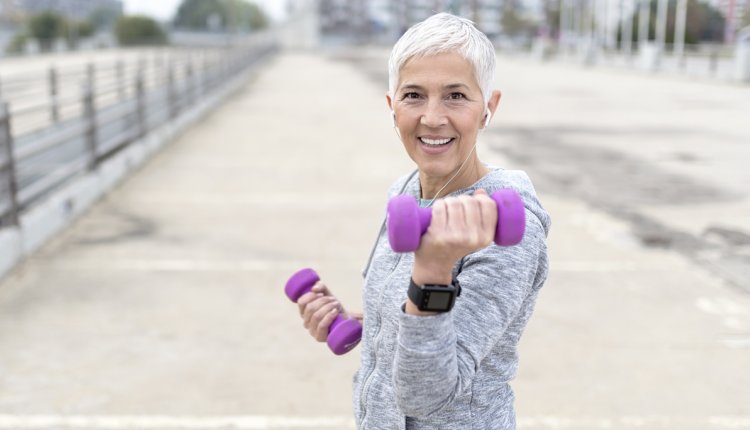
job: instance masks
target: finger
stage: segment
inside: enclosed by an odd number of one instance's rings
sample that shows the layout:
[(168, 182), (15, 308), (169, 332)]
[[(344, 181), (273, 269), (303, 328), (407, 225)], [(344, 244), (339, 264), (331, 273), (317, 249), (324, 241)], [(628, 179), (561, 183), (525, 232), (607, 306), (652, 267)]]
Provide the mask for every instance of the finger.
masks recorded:
[(441, 230), (444, 228), (447, 223), (448, 217), (446, 204), (444, 199), (440, 199), (435, 202), (432, 207), (432, 215), (430, 223), (430, 228), (433, 228)]
[(325, 341), (327, 338), (330, 326), (339, 314), (338, 309), (334, 308), (324, 315), (319, 323), (318, 328), (314, 336), (318, 341)]
[(310, 303), (319, 298), (323, 297), (323, 294), (319, 293), (309, 292), (302, 295), (297, 301), (298, 308), (301, 316), (303, 314), (305, 309)]
[(312, 287), (311, 291), (313, 292), (320, 293), (324, 295), (331, 295), (330, 291), (326, 285), (320, 281), (319, 281)]
[(315, 313), (322, 307), (336, 300), (336, 298), (332, 296), (322, 296), (308, 304), (305, 308), (302, 316), (304, 321), (308, 323), (312, 318)]
[(482, 195), (488, 195), (487, 191), (484, 189), (480, 188), (476, 190), (475, 190), (473, 194), (473, 195), (477, 196)]
[(483, 238), (483, 234), (480, 204), (479, 200), (476, 198), (468, 196), (461, 196), (460, 200), (463, 206), (463, 210), (465, 215), (466, 229), (465, 233), (470, 244), (474, 245), (479, 242), (480, 238)]
[[(338, 315), (338, 304), (334, 302), (330, 302), (323, 306), (315, 312), (312, 316), (309, 324), (308, 329), (311, 335), (317, 339), (318, 335), (321, 330), (320, 326), (323, 319), (326, 315), (334, 311)], [(323, 327), (327, 330), (328, 326)]]
[(453, 197), (446, 198), (445, 201), (447, 209), (447, 224), (450, 230), (463, 230), (466, 225), (466, 218), (462, 201), (464, 196), (459, 198)]
[(333, 302), (337, 302), (336, 298), (331, 296), (324, 296), (311, 303), (306, 306), (304, 311), (302, 315), (303, 320), (303, 324), (307, 329), (315, 322), (313, 322), (315, 314), (322, 308), (328, 305)]
[(346, 312), (347, 318), (356, 320), (362, 323), (364, 318), (363, 313), (359, 312)]

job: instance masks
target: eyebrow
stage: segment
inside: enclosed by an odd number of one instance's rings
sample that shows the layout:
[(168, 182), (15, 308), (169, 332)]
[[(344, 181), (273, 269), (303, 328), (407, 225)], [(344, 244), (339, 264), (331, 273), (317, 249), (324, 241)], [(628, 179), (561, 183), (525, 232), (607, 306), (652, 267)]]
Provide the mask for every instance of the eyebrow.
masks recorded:
[[(471, 90), (470, 89), (466, 84), (460, 83), (454, 83), (444, 86), (444, 89), (450, 89), (463, 88), (467, 90)], [(408, 90), (423, 90), (425, 89), (421, 86), (416, 84), (409, 84), (401, 87), (401, 91)]]

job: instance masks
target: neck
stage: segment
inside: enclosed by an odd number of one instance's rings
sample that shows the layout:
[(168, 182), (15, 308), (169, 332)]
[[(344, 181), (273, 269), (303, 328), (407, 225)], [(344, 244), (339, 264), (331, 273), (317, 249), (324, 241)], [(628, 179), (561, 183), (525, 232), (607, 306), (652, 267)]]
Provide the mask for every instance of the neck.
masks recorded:
[[(456, 175), (457, 169), (445, 176), (429, 176), (421, 171), (419, 173), (421, 189), (421, 198), (428, 200), (445, 196), (460, 189), (466, 188), (470, 186), (487, 174), (488, 170), (479, 160), (475, 155), (463, 167), (460, 172)], [(451, 178), (456, 174), (452, 181)]]

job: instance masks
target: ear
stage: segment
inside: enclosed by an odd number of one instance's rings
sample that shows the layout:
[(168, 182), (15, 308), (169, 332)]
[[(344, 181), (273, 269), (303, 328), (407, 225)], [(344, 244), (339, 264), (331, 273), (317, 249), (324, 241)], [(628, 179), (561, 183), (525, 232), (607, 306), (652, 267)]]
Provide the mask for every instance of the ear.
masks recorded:
[(487, 106), (490, 113), (493, 117), (498, 106), (501, 98), (501, 92), (498, 90), (494, 90), (491, 95), (488, 101)]
[(392, 100), (389, 94), (387, 92), (386, 94), (386, 99), (389, 109), (390, 115), (390, 119), (392, 123), (392, 125), (395, 129), (397, 127), (395, 111), (393, 109)]
[(393, 111), (392, 99), (389, 93), (387, 92), (385, 95), (387, 104), (390, 111)]
[(491, 95), (487, 103), (487, 112), (483, 120), (482, 124), (481, 129), (485, 129), (487, 127), (497, 108), (501, 97), (501, 94), (499, 90), (494, 90)]

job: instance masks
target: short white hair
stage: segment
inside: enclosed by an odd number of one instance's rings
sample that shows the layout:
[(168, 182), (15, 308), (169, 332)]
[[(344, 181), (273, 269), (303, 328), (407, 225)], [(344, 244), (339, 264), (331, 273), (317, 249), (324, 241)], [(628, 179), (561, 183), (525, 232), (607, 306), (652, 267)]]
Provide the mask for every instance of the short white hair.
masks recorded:
[(487, 36), (475, 27), (473, 21), (447, 13), (438, 13), (415, 25), (408, 29), (396, 43), (392, 49), (388, 64), (389, 74), (389, 93), (393, 98), (398, 84), (400, 70), (410, 59), (452, 52), (458, 53), (473, 65), (476, 78), (483, 95), (485, 106), (488, 102), (492, 91), (492, 81), (494, 76), (496, 61), (494, 48)]

